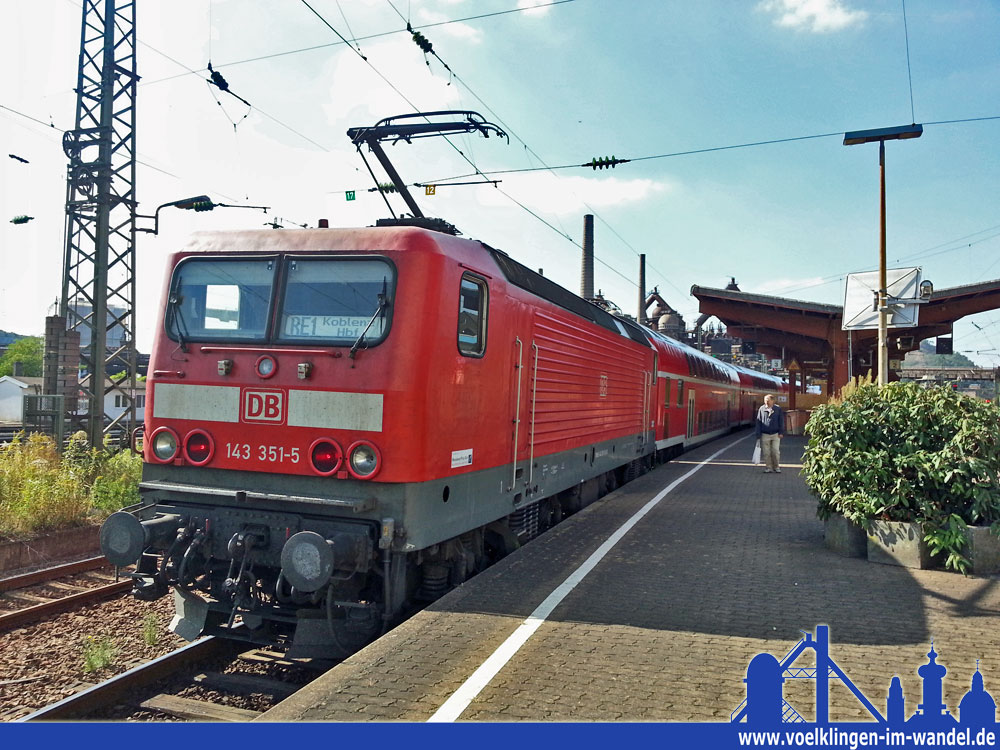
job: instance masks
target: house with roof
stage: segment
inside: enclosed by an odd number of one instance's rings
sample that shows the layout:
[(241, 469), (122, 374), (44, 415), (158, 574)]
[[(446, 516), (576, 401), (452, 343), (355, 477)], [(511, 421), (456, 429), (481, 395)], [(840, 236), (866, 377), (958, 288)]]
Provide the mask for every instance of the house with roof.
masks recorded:
[(40, 395), (43, 391), (43, 377), (15, 376), (9, 375), (0, 377), (0, 422), (23, 423), (23, 395)]

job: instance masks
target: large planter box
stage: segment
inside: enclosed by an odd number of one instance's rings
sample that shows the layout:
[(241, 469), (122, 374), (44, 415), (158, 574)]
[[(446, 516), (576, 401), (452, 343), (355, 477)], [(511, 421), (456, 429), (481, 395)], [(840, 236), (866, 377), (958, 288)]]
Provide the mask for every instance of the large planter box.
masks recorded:
[(872, 562), (922, 569), (933, 567), (937, 558), (932, 556), (927, 545), (923, 540), (923, 532), (920, 524), (874, 520), (870, 524), (867, 537), (867, 559)]
[(806, 410), (797, 409), (786, 412), (786, 434), (791, 435), (803, 435), (805, 426), (808, 421), (810, 416), (810, 412)]
[(867, 556), (867, 534), (862, 527), (846, 519), (843, 515), (836, 514), (829, 517), (824, 523), (824, 541), (827, 548), (845, 557), (863, 558)]
[(989, 527), (975, 526), (970, 526), (966, 528), (967, 545), (965, 553), (971, 562), (970, 572), (975, 575), (988, 575), (1000, 572), (1000, 538), (990, 533)]

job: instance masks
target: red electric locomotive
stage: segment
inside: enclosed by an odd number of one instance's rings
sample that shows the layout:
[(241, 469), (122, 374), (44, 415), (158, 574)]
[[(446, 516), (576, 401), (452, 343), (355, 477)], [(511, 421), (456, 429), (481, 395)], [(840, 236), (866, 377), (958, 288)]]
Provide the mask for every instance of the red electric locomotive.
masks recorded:
[(116, 565), (136, 564), (135, 594), (151, 600), (174, 589), (178, 613), (173, 629), (189, 639), (205, 632), (262, 643), (289, 642), (292, 655), (335, 655), (350, 652), (379, 633), (414, 602), (436, 598), (489, 563), (649, 466), (655, 460), (725, 432), (744, 418), (744, 400), (761, 396), (758, 385), (781, 386), (774, 378), (748, 385), (744, 374), (673, 340), (606, 313), (485, 244), (422, 228), (397, 226), (347, 230), (262, 231), (201, 234), (171, 260), (150, 367), (141, 509), (114, 514), (101, 529), (102, 551)]

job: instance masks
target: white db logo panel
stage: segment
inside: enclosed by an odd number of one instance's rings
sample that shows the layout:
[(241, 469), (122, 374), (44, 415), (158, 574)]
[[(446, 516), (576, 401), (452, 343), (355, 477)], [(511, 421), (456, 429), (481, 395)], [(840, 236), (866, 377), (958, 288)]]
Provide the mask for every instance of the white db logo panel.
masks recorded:
[(286, 402), (284, 392), (277, 390), (244, 390), (242, 400), (241, 420), (245, 422), (279, 424), (284, 422), (286, 411), (285, 406)]

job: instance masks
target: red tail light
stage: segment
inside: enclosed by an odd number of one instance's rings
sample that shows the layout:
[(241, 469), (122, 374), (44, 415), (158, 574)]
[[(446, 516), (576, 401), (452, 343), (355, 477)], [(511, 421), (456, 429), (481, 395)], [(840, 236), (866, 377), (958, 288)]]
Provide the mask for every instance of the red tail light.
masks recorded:
[(343, 461), (343, 452), (339, 445), (331, 439), (321, 438), (313, 442), (310, 448), (311, 464), (315, 472), (321, 475), (331, 475), (338, 471)]
[(209, 434), (201, 430), (194, 430), (185, 437), (184, 450), (185, 456), (189, 462), (195, 465), (202, 465), (206, 463), (211, 459), (214, 452), (214, 442)]

